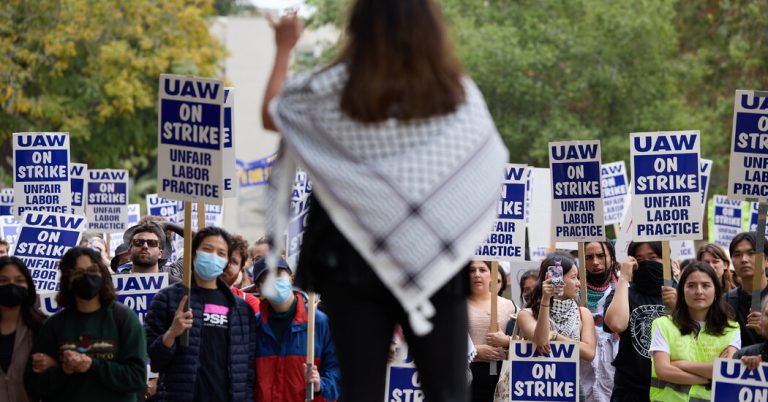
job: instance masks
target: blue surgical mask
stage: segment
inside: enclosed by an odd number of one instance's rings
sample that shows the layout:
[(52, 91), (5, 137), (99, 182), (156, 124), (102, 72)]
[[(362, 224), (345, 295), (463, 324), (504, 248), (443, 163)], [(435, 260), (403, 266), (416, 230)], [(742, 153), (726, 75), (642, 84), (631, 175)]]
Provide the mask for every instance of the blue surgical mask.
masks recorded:
[(281, 276), (276, 278), (274, 282), (274, 292), (267, 292), (264, 297), (272, 304), (281, 304), (287, 301), (290, 296), (292, 292), (292, 285), (288, 276)]
[(195, 264), (195, 272), (204, 280), (211, 280), (217, 278), (223, 271), (228, 261), (227, 260), (212, 253), (199, 251), (196, 253)]

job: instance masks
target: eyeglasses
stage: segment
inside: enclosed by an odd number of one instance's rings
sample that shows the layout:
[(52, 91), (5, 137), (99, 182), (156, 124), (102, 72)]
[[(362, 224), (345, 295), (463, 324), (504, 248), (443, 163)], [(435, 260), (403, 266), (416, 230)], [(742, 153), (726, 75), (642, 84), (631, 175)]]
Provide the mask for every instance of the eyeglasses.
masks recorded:
[(71, 275), (73, 278), (78, 277), (84, 275), (100, 275), (101, 271), (98, 265), (95, 264), (85, 268), (76, 268), (73, 270)]
[(158, 240), (148, 239), (133, 239), (131, 244), (135, 247), (142, 247), (146, 244), (149, 248), (153, 248), (158, 247), (159, 243), (159, 241)]

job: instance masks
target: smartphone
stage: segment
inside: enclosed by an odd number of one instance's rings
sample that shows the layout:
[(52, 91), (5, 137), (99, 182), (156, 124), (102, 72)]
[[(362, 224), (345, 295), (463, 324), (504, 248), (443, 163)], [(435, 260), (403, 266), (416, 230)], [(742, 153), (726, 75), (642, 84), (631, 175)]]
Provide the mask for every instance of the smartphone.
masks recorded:
[(558, 296), (563, 296), (564, 287), (563, 270), (561, 265), (559, 261), (555, 261), (555, 265), (547, 267), (548, 273), (548, 278), (550, 278), (555, 291)]

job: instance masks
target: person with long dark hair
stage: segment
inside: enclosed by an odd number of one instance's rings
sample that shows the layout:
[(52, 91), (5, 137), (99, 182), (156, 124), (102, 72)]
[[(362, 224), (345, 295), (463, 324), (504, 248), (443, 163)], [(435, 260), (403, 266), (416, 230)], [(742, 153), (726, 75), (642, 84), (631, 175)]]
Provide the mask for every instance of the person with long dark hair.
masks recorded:
[[(252, 400), (254, 389), (255, 341), (255, 316), (251, 307), (242, 298), (234, 296), (229, 287), (220, 277), (228, 263), (232, 250), (232, 239), (228, 232), (218, 227), (206, 227), (196, 233), (192, 241), (192, 285), (188, 298), (183, 283), (177, 283), (161, 290), (153, 299), (145, 320), (146, 341), (152, 371), (159, 373), (155, 398), (159, 402), (226, 401), (230, 402)], [(189, 343), (185, 346), (179, 337), (188, 330)], [(188, 300), (189, 309), (185, 309)]]
[(296, 285), (322, 294), (334, 335), (341, 372), (343, 399), (353, 401), (380, 401), (383, 397), (389, 346), (394, 327), (400, 323), (419, 372), (422, 387), (428, 400), (466, 401), (467, 312), (468, 276), (464, 270), (491, 225), (508, 154), (477, 86), (465, 75), (452, 49), (439, 8), (434, 0), (357, 0), (352, 3), (344, 44), (337, 59), (327, 66), (286, 79), (291, 51), (301, 34), (301, 23), (293, 13), (273, 22), (276, 40), (276, 61), (265, 92), (262, 114), (264, 128), (279, 131), (283, 139), (270, 178), (270, 206), (267, 219), (268, 234), (273, 240), (266, 283), (276, 280), (275, 266), (287, 223), (290, 189), (297, 163), (307, 172), (313, 184), (310, 208), (297, 270)]
[(46, 320), (33, 347), (31, 366), (32, 372), (28, 379), (28, 391), (47, 401), (134, 401), (136, 393), (144, 391), (146, 384), (146, 353), (144, 335), (140, 322), (134, 312), (116, 301), (116, 295), (109, 270), (98, 252), (90, 248), (73, 247), (63, 255), (59, 265), (60, 272), (59, 291), (55, 299), (62, 310)]
[(615, 370), (612, 364), (618, 350), (618, 335), (603, 331), (603, 316), (607, 299), (615, 287), (620, 265), (616, 259), (614, 244), (610, 242), (590, 242), (585, 245), (585, 254), (587, 289), (587, 307), (592, 315), (595, 324), (596, 338), (596, 356), (589, 365), (585, 364), (581, 365), (580, 379), (585, 398), (587, 401), (609, 402), (613, 388), (613, 379)]
[(29, 270), (21, 259), (10, 256), (0, 257), (0, 400), (26, 402), (30, 400), (24, 386), (24, 374), (33, 344), (33, 340), (42, 325), (44, 316), (35, 305), (36, 297), (35, 287)]
[(716, 273), (707, 263), (696, 262), (689, 265), (682, 273), (677, 290), (677, 302), (671, 314), (655, 319), (653, 323), (651, 345), (649, 349), (652, 354), (652, 363), (650, 400), (668, 402), (693, 400), (700, 401), (707, 401), (711, 399), (711, 389), (709, 385), (712, 379), (714, 358), (731, 358), (741, 347), (741, 337), (738, 323), (730, 319), (730, 313), (722, 299), (722, 289)]
[(739, 285), (738, 277), (733, 274), (730, 269), (730, 259), (722, 248), (718, 245), (714, 243), (708, 243), (698, 248), (696, 256), (696, 261), (704, 262), (711, 266), (715, 271), (721, 283), (723, 292), (727, 292), (738, 287)]

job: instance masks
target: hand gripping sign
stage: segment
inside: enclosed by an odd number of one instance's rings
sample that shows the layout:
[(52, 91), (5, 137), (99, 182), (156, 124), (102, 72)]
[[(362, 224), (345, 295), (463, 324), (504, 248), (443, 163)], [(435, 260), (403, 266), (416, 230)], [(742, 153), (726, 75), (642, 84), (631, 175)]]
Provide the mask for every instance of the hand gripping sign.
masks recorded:
[(768, 92), (763, 91), (737, 90), (735, 95), (732, 142), (731, 147), (728, 191), (727, 195), (729, 199), (764, 202), (768, 201)]
[(69, 213), (71, 209), (71, 190), (69, 175), (70, 154), (68, 133), (55, 132), (41, 133), (27, 133), (13, 133), (14, 171), (14, 202), (16, 216), (21, 217), (25, 211), (42, 211), (62, 213)]
[(768, 401), (768, 364), (764, 363), (754, 370), (750, 370), (737, 359), (727, 359), (717, 358), (713, 364), (712, 389), (712, 402), (729, 402), (733, 401), (744, 402), (755, 402)]
[(483, 243), (478, 246), (475, 253), (475, 258), (486, 261), (495, 260), (504, 260), (521, 261), (525, 259), (524, 251), (525, 243), (525, 212), (526, 184), (529, 169), (526, 165), (512, 164), (507, 164), (505, 168), (505, 179), (501, 186), (500, 198), (497, 208), (497, 217), (492, 225), (490, 233)]
[(601, 190), (601, 154), (599, 141), (549, 142), (549, 156), (552, 181), (552, 223), (556, 241), (573, 241), (584, 242), (605, 240), (602, 191)]
[(183, 201), (200, 202), (221, 205), (224, 194), (224, 185), (222, 151), (224, 140), (222, 133), (223, 120), (224, 87), (221, 81), (201, 78), (162, 74), (160, 78), (159, 99), (160, 106), (158, 128), (158, 194), (162, 197)]
[(699, 131), (683, 131), (675, 132), (631, 133), (630, 143), (635, 196), (632, 205), (634, 228), (632, 237), (634, 241), (683, 240), (697, 240), (702, 238), (701, 219), (703, 212), (700, 184), (700, 166), (699, 162), (700, 136)]
[(510, 393), (511, 401), (529, 402), (538, 401), (567, 402), (577, 402), (579, 398), (579, 353), (578, 342), (550, 342), (551, 351), (549, 355), (545, 356), (538, 353), (534, 344), (528, 341), (512, 341), (510, 348), (510, 380), (511, 388)]
[(58, 265), (61, 258), (67, 250), (78, 245), (81, 236), (86, 227), (86, 219), (82, 216), (44, 212), (28, 211), (22, 216), (21, 225), (13, 254), (23, 260), (30, 270), (36, 288), (40, 293), (58, 291), (58, 284), (59, 274)]

